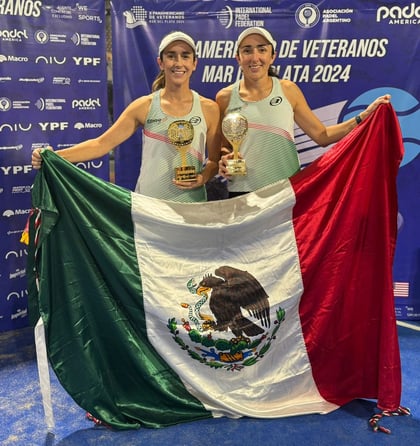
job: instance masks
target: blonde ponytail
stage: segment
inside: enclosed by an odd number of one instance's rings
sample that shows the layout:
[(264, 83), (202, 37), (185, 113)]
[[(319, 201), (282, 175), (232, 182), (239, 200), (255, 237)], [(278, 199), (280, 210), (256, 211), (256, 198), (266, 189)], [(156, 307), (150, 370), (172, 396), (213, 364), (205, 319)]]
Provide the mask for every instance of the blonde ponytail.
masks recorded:
[(152, 92), (154, 92), (165, 87), (165, 75), (163, 70), (162, 69), (156, 77), (152, 84)]

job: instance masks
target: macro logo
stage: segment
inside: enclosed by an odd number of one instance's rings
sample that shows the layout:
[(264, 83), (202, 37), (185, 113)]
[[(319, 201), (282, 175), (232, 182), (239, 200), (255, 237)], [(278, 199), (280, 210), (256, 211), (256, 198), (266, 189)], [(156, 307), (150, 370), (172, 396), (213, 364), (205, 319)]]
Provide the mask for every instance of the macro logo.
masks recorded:
[(417, 25), (420, 24), (420, 6), (418, 6), (413, 2), (409, 5), (404, 7), (398, 6), (393, 6), (389, 7), (385, 6), (382, 6), (377, 9), (376, 20), (378, 23), (384, 20), (388, 20), (388, 24), (406, 25), (411, 24)]
[(13, 55), (5, 56), (4, 54), (0, 54), (0, 63), (9, 62), (22, 62), (24, 63), (29, 62), (29, 58), (25, 56), (17, 56)]
[(222, 10), (217, 13), (217, 18), (222, 26), (223, 26), (227, 29), (231, 27), (233, 22), (233, 18), (234, 16), (232, 8), (230, 6), (226, 5)]
[(303, 28), (311, 28), (315, 26), (319, 22), (320, 18), (320, 12), (317, 6), (311, 3), (305, 3), (300, 6), (296, 11), (295, 16), (296, 23)]
[(9, 218), (13, 216), (22, 215), (26, 215), (30, 213), (31, 211), (31, 209), (18, 209), (14, 210), (8, 209), (4, 211), (2, 215), (5, 217)]
[(5, 217), (9, 218), (15, 215), (14, 211), (10, 209), (8, 209), (4, 211), (2, 215)]
[(101, 123), (84, 122), (78, 122), (74, 124), (74, 128), (77, 130), (90, 129), (99, 129), (103, 127), (103, 124)]

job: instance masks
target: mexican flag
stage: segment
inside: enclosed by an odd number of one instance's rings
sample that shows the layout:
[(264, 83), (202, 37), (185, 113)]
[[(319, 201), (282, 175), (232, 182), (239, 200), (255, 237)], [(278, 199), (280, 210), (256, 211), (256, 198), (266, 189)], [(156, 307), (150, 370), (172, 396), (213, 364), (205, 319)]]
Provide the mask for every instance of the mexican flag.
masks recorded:
[(43, 168), (38, 172), (33, 189), (33, 214), (30, 220), (30, 313), (34, 323), (41, 315), (45, 328), (48, 358), (62, 386), (82, 408), (115, 429), (159, 427), (211, 417), (249, 417), (270, 418), (315, 413), (327, 413), (356, 398), (377, 399), (380, 409), (393, 410), (400, 405), (401, 373), (393, 295), (392, 266), (397, 230), (396, 176), (403, 152), (402, 139), (396, 115), (391, 105), (384, 105), (310, 166), (291, 178), (238, 198), (204, 203), (176, 203), (142, 196), (96, 178), (49, 151), (43, 151)]

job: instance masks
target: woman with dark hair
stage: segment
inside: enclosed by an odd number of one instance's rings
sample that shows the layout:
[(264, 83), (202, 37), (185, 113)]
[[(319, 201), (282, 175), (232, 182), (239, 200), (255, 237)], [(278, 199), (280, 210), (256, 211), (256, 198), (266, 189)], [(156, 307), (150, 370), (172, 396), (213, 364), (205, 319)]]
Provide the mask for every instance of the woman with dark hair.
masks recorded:
[[(153, 84), (151, 94), (139, 98), (129, 104), (112, 126), (105, 132), (96, 138), (84, 141), (70, 148), (57, 151), (58, 154), (71, 162), (80, 162), (98, 158), (108, 153), (131, 136), (139, 127), (143, 127), (142, 163), (139, 177), (135, 191), (152, 197), (174, 201), (187, 202), (207, 201), (205, 185), (216, 173), (220, 152), (219, 109), (216, 102), (200, 95), (190, 88), (190, 79), (197, 66), (195, 42), (189, 35), (177, 30), (164, 37), (159, 46), (157, 62), (161, 70)], [(192, 137), (185, 156), (186, 164), (196, 169), (196, 179), (178, 180), (174, 177), (174, 170), (181, 164), (177, 146), (169, 139), (168, 128), (175, 121), (187, 121)], [(32, 165), (36, 170), (41, 167), (42, 160), (38, 148), (32, 153)]]
[(276, 57), (276, 42), (270, 33), (263, 28), (253, 27), (245, 30), (238, 36), (236, 58), (243, 75), (239, 81), (220, 90), (215, 97), (219, 106), (222, 118), (229, 113), (238, 113), (248, 120), (248, 131), (241, 145), (238, 157), (244, 159), (247, 173), (243, 175), (231, 175), (227, 167), (228, 161), (234, 157), (228, 140), (223, 140), (222, 156), (219, 162), (219, 175), (229, 179), (228, 188), (230, 197), (253, 191), (282, 179), (290, 177), (300, 169), (300, 165), (294, 140), (294, 122), (317, 144), (324, 147), (336, 142), (345, 136), (382, 103), (387, 103), (391, 100), (389, 94), (378, 98), (356, 117), (335, 125), (325, 126), (311, 110), (302, 92), (293, 81), (278, 78), (272, 65)]

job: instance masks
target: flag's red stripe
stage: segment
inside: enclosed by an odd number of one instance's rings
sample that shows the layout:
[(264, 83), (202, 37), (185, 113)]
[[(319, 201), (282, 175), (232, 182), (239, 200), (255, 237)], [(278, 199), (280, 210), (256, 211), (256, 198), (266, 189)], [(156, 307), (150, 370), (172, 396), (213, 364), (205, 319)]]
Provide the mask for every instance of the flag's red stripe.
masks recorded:
[(400, 405), (401, 383), (400, 359), (395, 316), (392, 274), (392, 265), (396, 239), (397, 206), (396, 177), (403, 152), (401, 132), (392, 105), (382, 105), (376, 112), (324, 155), (307, 168), (292, 178), (291, 182), (296, 194), (296, 204), (293, 217), (304, 285), (304, 292), (300, 306), (300, 314), (304, 337), (315, 380), (321, 394), (326, 400), (341, 405), (355, 398), (376, 398), (381, 409), (394, 410)]

